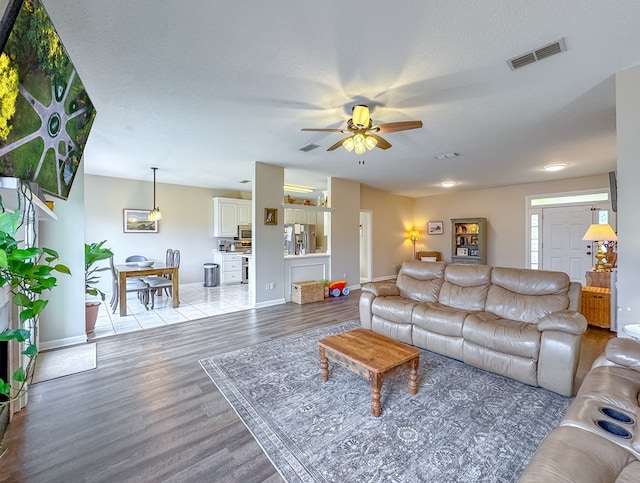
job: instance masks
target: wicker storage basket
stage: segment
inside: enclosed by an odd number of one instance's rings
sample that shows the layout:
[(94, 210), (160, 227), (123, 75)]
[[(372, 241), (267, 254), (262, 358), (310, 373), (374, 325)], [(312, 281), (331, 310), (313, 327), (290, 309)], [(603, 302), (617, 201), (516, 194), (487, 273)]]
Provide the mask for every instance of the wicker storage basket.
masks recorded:
[(610, 288), (586, 286), (582, 288), (582, 297), (581, 312), (586, 318), (589, 324), (605, 328), (610, 328)]
[(296, 282), (292, 284), (292, 301), (301, 304), (316, 302), (324, 300), (324, 286), (322, 282), (316, 281), (304, 281), (300, 282)]

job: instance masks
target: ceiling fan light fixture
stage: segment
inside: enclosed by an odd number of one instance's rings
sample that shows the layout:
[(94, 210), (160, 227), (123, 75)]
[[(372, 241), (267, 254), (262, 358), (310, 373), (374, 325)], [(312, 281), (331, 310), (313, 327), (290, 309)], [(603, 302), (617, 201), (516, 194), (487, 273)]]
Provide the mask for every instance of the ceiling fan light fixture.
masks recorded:
[(367, 149), (371, 150), (372, 149), (376, 146), (378, 142), (376, 138), (372, 136), (366, 136), (365, 139), (365, 144), (367, 148)]
[(354, 142), (353, 137), (348, 137), (350, 138), (345, 139), (343, 143), (342, 144), (345, 149), (350, 152), (354, 149)]
[(362, 128), (369, 126), (369, 110), (367, 106), (363, 105), (355, 105), (352, 111), (352, 123)]
[(363, 144), (365, 143), (355, 144), (355, 150), (356, 154), (364, 154), (366, 151), (366, 146)]

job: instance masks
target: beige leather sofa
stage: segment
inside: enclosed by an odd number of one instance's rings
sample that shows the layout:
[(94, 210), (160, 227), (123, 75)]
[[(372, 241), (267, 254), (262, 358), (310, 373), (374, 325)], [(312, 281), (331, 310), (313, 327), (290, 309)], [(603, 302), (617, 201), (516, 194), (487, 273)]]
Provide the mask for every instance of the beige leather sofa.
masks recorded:
[(520, 479), (521, 483), (572, 482), (590, 483), (595, 482), (612, 482), (623, 483), (640, 482), (640, 343), (630, 339), (615, 338), (609, 341), (604, 354), (596, 360), (591, 370), (586, 376), (574, 400), (560, 424), (543, 441)]
[(559, 272), (433, 262), (410, 261), (404, 263), (395, 282), (376, 282), (363, 285), (359, 304), (360, 318), (362, 326), (397, 340), (454, 358), (482, 369), (503, 375), (530, 385), (540, 386), (566, 396), (573, 395), (574, 378), (578, 362), (582, 335), (587, 327), (587, 321), (579, 312), (581, 289), (580, 284), (571, 283), (567, 275)]

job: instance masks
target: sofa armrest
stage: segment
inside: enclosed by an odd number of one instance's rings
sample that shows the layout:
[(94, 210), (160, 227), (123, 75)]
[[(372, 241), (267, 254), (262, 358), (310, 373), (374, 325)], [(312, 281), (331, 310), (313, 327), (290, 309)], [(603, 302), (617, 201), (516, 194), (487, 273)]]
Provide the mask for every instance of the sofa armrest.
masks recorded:
[(640, 342), (631, 339), (621, 338), (612, 338), (607, 344), (605, 350), (605, 355), (608, 360), (618, 365), (630, 368), (640, 372)]
[(578, 312), (567, 310), (563, 310), (545, 316), (538, 320), (537, 325), (538, 331), (554, 330), (576, 335), (583, 334), (586, 330), (588, 326), (588, 322), (584, 316)]
[(538, 359), (538, 385), (545, 388), (563, 395), (568, 396), (575, 394), (574, 387), (574, 382), (579, 360), (582, 335), (586, 330), (588, 325), (584, 315), (570, 310), (564, 310), (543, 316), (537, 323), (537, 329), (541, 332), (540, 347)]
[(361, 292), (369, 292), (376, 296), (396, 296), (400, 295), (400, 291), (394, 282), (387, 282), (384, 281), (380, 282), (372, 282), (364, 284), (361, 288)]

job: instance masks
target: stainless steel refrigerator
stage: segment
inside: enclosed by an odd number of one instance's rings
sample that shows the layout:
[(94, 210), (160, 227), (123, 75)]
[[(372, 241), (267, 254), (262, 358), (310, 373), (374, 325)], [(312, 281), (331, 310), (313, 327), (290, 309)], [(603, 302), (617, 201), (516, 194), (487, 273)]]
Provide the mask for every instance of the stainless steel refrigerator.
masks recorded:
[(315, 253), (316, 249), (316, 224), (284, 224), (284, 244), (287, 254), (295, 254), (297, 255)]

